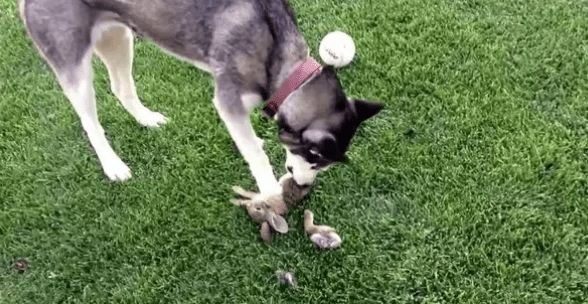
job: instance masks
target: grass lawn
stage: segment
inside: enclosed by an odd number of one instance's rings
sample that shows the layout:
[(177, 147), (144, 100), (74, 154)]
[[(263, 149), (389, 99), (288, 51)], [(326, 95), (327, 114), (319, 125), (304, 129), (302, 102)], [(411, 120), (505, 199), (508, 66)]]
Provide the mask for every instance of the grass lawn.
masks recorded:
[[(349, 152), (351, 162), (322, 174), (312, 195), (304, 202), (320, 222), (336, 227), (344, 241), (340, 250), (319, 252), (302, 233), (302, 206), (286, 217), (293, 231), (268, 245), (260, 242), (258, 226), (250, 221), (244, 210), (230, 204), (231, 186), (254, 187), (254, 181), (213, 108), (211, 76), (159, 52), (155, 46), (141, 41), (136, 44), (135, 76), (141, 98), (149, 108), (165, 113), (172, 121), (160, 130), (141, 128), (110, 93), (105, 67), (96, 60), (96, 85), (100, 119), (114, 148), (131, 169), (134, 177), (123, 185), (108, 182), (73, 110), (49, 70), (28, 39), (16, 13), (14, 0), (0, 0), (0, 303), (524, 303), (580, 303), (588, 300), (588, 4), (587, 0), (292, 0), (300, 27), (316, 56), (319, 41), (327, 32), (340, 28), (355, 38), (358, 53), (353, 64), (338, 73), (349, 96), (383, 101), (388, 107), (359, 131)], [(276, 126), (262, 121), (258, 110), (253, 120), (278, 175), (283, 175), (285, 154), (276, 139)], [(279, 284), (273, 273), (279, 269), (295, 271), (300, 285), (296, 291)], [(30, 268), (22, 275), (12, 269), (14, 260), (27, 258)]]

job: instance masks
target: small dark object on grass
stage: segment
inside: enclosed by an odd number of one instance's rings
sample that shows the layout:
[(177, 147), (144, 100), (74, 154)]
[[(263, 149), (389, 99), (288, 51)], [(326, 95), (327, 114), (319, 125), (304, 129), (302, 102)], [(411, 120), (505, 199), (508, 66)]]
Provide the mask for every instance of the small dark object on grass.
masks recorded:
[(280, 270), (276, 271), (277, 278), (282, 282), (282, 283), (295, 288), (297, 287), (297, 283), (294, 275), (292, 272), (288, 272)]
[(416, 132), (412, 129), (410, 129), (404, 133), (405, 136), (411, 138), (415, 136), (416, 134)]
[(24, 273), (28, 268), (28, 263), (27, 261), (23, 259), (19, 259), (14, 262), (14, 269), (20, 273)]

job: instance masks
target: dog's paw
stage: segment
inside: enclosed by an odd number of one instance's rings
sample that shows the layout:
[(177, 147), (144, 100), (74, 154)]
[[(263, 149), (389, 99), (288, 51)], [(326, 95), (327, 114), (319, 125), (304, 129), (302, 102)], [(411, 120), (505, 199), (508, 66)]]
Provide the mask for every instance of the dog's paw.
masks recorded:
[(159, 127), (169, 121), (170, 120), (160, 113), (151, 111), (145, 108), (145, 109), (141, 111), (141, 113), (135, 116), (136, 120), (142, 125), (146, 127), (150, 127), (152, 128)]
[(258, 182), (258, 186), (260, 194), (261, 195), (269, 197), (269, 196), (273, 196), (279, 194), (281, 195), (282, 191), (282, 188), (279, 183), (272, 174), (271, 178), (268, 178), (260, 182)]
[(258, 201), (264, 202), (273, 200), (276, 197), (281, 197), (282, 195), (281, 191), (279, 192), (271, 192), (259, 193), (252, 198), (252, 202), (253, 201), (259, 202)]
[(253, 198), (254, 201), (266, 201), (271, 200), (276, 197), (281, 197), (282, 195), (282, 187), (281, 187), (276, 183), (277, 184), (273, 187), (268, 187), (264, 189)]
[(131, 172), (127, 165), (121, 160), (117, 157), (116, 159), (112, 159), (102, 165), (105, 173), (111, 181), (118, 182), (123, 182), (131, 178)]

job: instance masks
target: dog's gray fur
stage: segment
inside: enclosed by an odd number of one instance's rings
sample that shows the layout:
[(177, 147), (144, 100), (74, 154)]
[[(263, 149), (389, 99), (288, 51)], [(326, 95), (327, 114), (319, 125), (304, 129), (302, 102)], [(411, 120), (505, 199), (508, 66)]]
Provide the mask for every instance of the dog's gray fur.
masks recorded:
[[(111, 148), (98, 121), (92, 85), (91, 55), (95, 52), (105, 63), (109, 72), (112, 90), (127, 110), (143, 125), (155, 127), (168, 121), (161, 114), (149, 111), (139, 100), (131, 74), (133, 40), (131, 29), (180, 59), (188, 61), (212, 74), (216, 84), (214, 103), (238, 148), (248, 163), (262, 194), (272, 194), (282, 190), (273, 174), (269, 161), (262, 148), (262, 142), (255, 134), (248, 118), (249, 110), (275, 92), (294, 68), (308, 57), (309, 52), (305, 42), (296, 27), (294, 15), (284, 0), (18, 0), (21, 16), (36, 46), (55, 72), (60, 83), (79, 116), (83, 126), (109, 178), (121, 181), (130, 178), (130, 171)], [(325, 68), (323, 72), (309, 81), (288, 98), (277, 114), (281, 138), (288, 150), (288, 166), (298, 184), (311, 183), (318, 170), (343, 159), (346, 148), (358, 125), (381, 109), (381, 105), (346, 99), (332, 69)]]

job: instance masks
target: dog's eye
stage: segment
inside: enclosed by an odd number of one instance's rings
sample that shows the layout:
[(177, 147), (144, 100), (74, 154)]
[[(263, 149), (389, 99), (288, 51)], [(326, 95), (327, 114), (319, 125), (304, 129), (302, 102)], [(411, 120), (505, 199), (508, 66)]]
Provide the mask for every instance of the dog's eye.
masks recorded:
[(312, 149), (308, 151), (311, 153), (309, 154), (311, 154), (319, 158), (320, 158), (324, 157), (317, 151)]
[(317, 153), (316, 154), (311, 151), (313, 150), (310, 150), (308, 154), (307, 152), (306, 158), (305, 156), (307, 162), (311, 164), (316, 164), (322, 157), (323, 156)]

